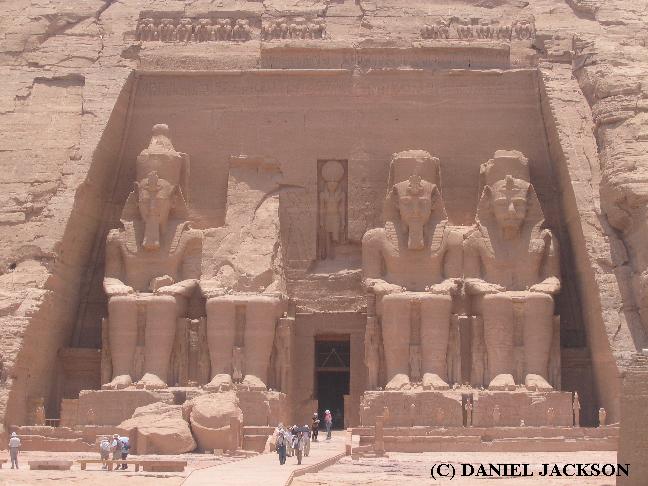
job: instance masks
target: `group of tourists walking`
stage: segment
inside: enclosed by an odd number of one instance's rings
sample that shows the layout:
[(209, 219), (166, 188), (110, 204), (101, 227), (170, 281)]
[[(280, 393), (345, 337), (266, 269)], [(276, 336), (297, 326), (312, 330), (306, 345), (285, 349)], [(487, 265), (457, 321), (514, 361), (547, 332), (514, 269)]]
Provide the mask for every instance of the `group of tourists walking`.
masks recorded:
[[(302, 426), (294, 425), (289, 428), (280, 423), (276, 428), (274, 434), (275, 447), (278, 454), (280, 465), (285, 465), (287, 457), (297, 457), (297, 465), (301, 465), (302, 457), (308, 457), (310, 452), (311, 442), (317, 442), (320, 422), (319, 415), (315, 411), (310, 426), (306, 424)], [(326, 410), (324, 416), (324, 422), (327, 434), (326, 440), (331, 440), (332, 416), (330, 410)]]
[[(121, 437), (117, 434), (114, 434), (111, 441), (110, 437), (104, 436), (100, 442), (100, 453), (102, 461), (108, 461), (112, 452), (112, 460), (115, 461), (121, 460), (126, 462), (130, 449), (130, 442), (128, 437)], [(125, 462), (116, 466), (116, 470), (122, 469), (123, 470), (127, 469), (127, 464)], [(103, 464), (102, 469), (108, 469), (108, 464)]]

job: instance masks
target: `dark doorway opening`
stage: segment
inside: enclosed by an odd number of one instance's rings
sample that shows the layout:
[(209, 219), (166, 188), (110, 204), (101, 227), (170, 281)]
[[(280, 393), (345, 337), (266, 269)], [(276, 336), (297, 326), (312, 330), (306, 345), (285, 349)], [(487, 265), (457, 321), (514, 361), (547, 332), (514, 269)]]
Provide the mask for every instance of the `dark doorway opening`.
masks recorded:
[(322, 423), (321, 428), (325, 429), (323, 421), (325, 410), (330, 410), (333, 417), (333, 429), (344, 429), (344, 395), (348, 395), (350, 390), (350, 337), (346, 335), (336, 335), (334, 336), (316, 336), (315, 351), (315, 378), (319, 412)]

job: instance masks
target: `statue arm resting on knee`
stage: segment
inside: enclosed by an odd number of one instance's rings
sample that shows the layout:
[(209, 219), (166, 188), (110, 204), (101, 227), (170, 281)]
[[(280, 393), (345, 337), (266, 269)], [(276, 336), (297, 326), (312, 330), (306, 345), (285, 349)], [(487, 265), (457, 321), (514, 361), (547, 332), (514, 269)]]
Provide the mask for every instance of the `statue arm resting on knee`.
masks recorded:
[(481, 251), (485, 251), (485, 248), (480, 248), (486, 244), (478, 229), (476, 229), (468, 235), (463, 245), (464, 251), (464, 259), (463, 263), (465, 280), (464, 281), (466, 292), (471, 295), (483, 295), (501, 292), (507, 290), (500, 285), (485, 281), (482, 277), (482, 260)]
[(443, 270), (443, 276), (444, 280), (441, 283), (427, 287), (426, 289), (429, 293), (446, 295), (449, 294), (454, 295), (459, 291), (462, 280), (463, 250), (462, 246), (463, 242), (463, 235), (457, 231), (451, 230), (446, 232), (445, 238), (447, 243), (444, 257)]
[(559, 250), (557, 241), (550, 230), (546, 229), (542, 232), (541, 237), (545, 245), (545, 259), (544, 264), (541, 270), (543, 279), (542, 281), (530, 287), (529, 291), (544, 293), (552, 295), (556, 294), (560, 291), (561, 285), (558, 275), (560, 275)]
[(197, 285), (201, 275), (202, 236), (202, 232), (198, 230), (189, 230), (183, 237), (181, 242), (183, 254), (182, 258), (181, 275), (182, 280), (167, 286), (160, 287), (155, 293), (165, 295), (178, 295), (190, 297)]
[(133, 288), (125, 284), (122, 280), (124, 272), (124, 264), (121, 250), (118, 230), (111, 230), (108, 236), (106, 248), (106, 268), (103, 286), (106, 293), (109, 297), (131, 294), (134, 292)]
[(396, 292), (400, 292), (404, 289), (398, 285), (392, 284), (383, 279), (383, 271), (382, 242), (383, 229), (379, 228), (367, 231), (363, 237), (362, 242), (362, 262), (364, 279), (363, 284), (366, 289), (374, 293), (383, 295)]

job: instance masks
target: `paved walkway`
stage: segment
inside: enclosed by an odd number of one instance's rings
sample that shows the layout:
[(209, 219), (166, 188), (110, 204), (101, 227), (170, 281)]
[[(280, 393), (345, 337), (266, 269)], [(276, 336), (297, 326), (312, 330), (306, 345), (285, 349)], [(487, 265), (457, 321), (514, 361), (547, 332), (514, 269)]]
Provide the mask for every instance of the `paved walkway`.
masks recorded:
[(312, 443), (309, 457), (304, 457), (301, 466), (297, 466), (296, 456), (287, 458), (286, 465), (280, 466), (277, 453), (262, 454), (250, 458), (222, 465), (210, 467), (193, 471), (183, 482), (182, 486), (279, 486), (284, 486), (293, 471), (303, 469), (331, 458), (345, 451), (345, 431), (334, 432), (331, 440), (325, 440), (325, 434), (320, 433), (320, 441)]

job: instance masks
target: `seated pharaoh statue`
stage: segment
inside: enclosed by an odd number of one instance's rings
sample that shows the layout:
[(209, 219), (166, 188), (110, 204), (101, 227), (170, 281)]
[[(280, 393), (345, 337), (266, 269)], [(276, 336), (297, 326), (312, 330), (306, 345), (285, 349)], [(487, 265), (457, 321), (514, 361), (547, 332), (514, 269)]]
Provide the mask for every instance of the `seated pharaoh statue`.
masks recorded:
[(284, 283), (281, 259), (282, 254), (279, 227), (279, 202), (277, 181), (281, 178), (280, 168), (261, 160), (251, 160), (245, 157), (232, 157), (230, 161), (227, 206), (225, 225), (210, 232), (210, 255), (214, 264), (200, 282), (201, 293), (206, 300), (207, 336), (211, 365), (211, 381), (203, 387), (208, 390), (221, 391), (232, 389), (256, 391), (266, 391), (278, 320), (285, 310)]
[(513, 350), (517, 325), (523, 337), (525, 385), (528, 389), (546, 391), (553, 390), (548, 381), (548, 365), (553, 334), (554, 295), (560, 291), (559, 264), (557, 242), (550, 230), (544, 227), (544, 216), (530, 178), (527, 158), (518, 151), (497, 151), (492, 159), (481, 166), (481, 197), (478, 204), (475, 227), (464, 241), (464, 259), (465, 289), (471, 300), (472, 313), (483, 317), (489, 390), (511, 390), (515, 388)]
[[(462, 236), (448, 229), (446, 213), (439, 187), (440, 183), (439, 161), (425, 151), (413, 150), (394, 154), (391, 162), (388, 187), (384, 208), (385, 227), (367, 231), (362, 239), (363, 282), (368, 292), (375, 295), (376, 313), (381, 321), (387, 384), (386, 389), (397, 390), (409, 387), (411, 375), (420, 373), (424, 389), (447, 389), (447, 353), (453, 295), (460, 289), (461, 261)], [(419, 314), (420, 309), (420, 356), (415, 354), (411, 336), (413, 314)]]
[[(103, 385), (103, 389), (118, 389), (128, 387), (136, 377), (135, 353), (137, 345), (144, 348), (143, 375), (138, 384), (151, 389), (166, 388), (177, 320), (186, 313), (189, 298), (197, 286), (201, 268), (202, 232), (191, 228), (187, 218), (187, 210), (185, 197), (188, 172), (188, 155), (174, 151), (167, 125), (159, 124), (154, 126), (150, 145), (137, 157), (135, 188), (128, 197), (121, 216), (122, 228), (109, 231), (106, 244), (106, 272), (103, 286), (108, 296), (108, 335), (112, 365), (112, 382)], [(143, 341), (138, 330), (138, 314), (145, 313)]]

